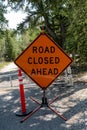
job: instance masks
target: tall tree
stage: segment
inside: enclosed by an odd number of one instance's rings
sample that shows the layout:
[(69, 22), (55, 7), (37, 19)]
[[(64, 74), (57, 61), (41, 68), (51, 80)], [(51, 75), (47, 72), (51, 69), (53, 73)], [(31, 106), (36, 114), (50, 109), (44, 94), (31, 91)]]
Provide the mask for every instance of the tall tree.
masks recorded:
[(16, 35), (14, 35), (14, 31), (12, 30), (5, 30), (4, 33), (4, 37), (3, 37), (0, 39), (1, 43), (2, 46), (0, 47), (2, 47), (0, 53), (0, 54), (3, 58), (5, 61), (11, 61), (15, 59), (18, 55), (20, 52), (20, 41), (18, 40)]
[(78, 56), (78, 60), (79, 64), (83, 64), (84, 63), (83, 61), (87, 62), (87, 55), (86, 57), (87, 53), (87, 32), (86, 34), (87, 28), (87, 1), (83, 0), (84, 1), (75, 0), (73, 1), (71, 1), (72, 8), (71, 12), (72, 16), (71, 14), (69, 21), (70, 21), (70, 23), (68, 27), (66, 40), (65, 44), (66, 42), (66, 47), (69, 52), (72, 52), (74, 58), (76, 59), (75, 55), (77, 54)]
[(63, 47), (63, 46), (65, 39), (65, 34), (68, 24), (68, 16), (67, 18), (68, 14), (67, 15), (68, 11), (68, 7), (66, 6), (66, 2), (63, 2), (59, 0), (55, 1), (51, 0), (25, 0), (21, 1), (15, 0), (14, 2), (11, 0), (9, 0), (9, 4), (14, 8), (16, 9), (20, 9), (20, 8), (22, 9), (28, 14), (24, 22), (21, 23), (19, 27), (20, 29), (24, 27), (24, 28), (27, 27), (28, 24), (30, 27), (42, 24), (45, 24), (46, 28), (46, 30), (49, 34), (59, 45)]
[(5, 29), (7, 25), (7, 21), (8, 22), (5, 17), (4, 15), (6, 12), (6, 7), (3, 3), (3, 2), (0, 1), (0, 37), (2, 33), (3, 35), (3, 29)]
[(5, 30), (7, 26), (7, 22), (8, 22), (5, 17), (4, 15), (6, 12), (6, 6), (3, 4), (4, 3), (0, 1), (0, 61), (4, 60), (5, 44)]
[(87, 61), (87, 55), (86, 57), (87, 51), (87, 32), (86, 34), (87, 28), (87, 2), (86, 0), (80, 1), (82, 0), (55, 0), (57, 1), (49, 0), (12, 0), (8, 0), (8, 4), (14, 9), (18, 10), (20, 9), (24, 10), (27, 14), (27, 15), (26, 19), (22, 22), (18, 28), (19, 29), (26, 29), (26, 28), (35, 26), (39, 25), (44, 24), (46, 28), (46, 30), (49, 34), (59, 45), (65, 49), (70, 53), (72, 53), (75, 58), (75, 55), (78, 54), (79, 56), (78, 60), (81, 61)]

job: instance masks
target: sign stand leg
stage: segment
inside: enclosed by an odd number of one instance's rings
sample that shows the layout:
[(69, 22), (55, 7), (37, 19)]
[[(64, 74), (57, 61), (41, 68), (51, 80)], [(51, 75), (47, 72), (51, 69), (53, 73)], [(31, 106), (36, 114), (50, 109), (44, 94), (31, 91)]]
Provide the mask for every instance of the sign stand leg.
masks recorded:
[(50, 105), (56, 101), (59, 97), (59, 95), (52, 100), (48, 103), (47, 98), (45, 94), (45, 90), (43, 90), (43, 94), (42, 101), (41, 103), (34, 98), (33, 97), (29, 97), (40, 106), (37, 107), (30, 113), (22, 120), (21, 119), (21, 123), (22, 123), (28, 119), (29, 118), (42, 107), (47, 107), (51, 110), (61, 118), (66, 121), (68, 120), (62, 115), (60, 115), (60, 113), (52, 108)]

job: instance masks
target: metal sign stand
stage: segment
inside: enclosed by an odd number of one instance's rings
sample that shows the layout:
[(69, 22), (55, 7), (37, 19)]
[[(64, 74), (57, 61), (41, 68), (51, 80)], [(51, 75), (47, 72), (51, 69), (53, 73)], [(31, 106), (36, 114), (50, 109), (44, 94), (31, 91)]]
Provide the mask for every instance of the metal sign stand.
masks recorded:
[(40, 108), (45, 107), (47, 107), (51, 110), (61, 118), (66, 121), (68, 120), (62, 115), (60, 115), (60, 113), (52, 108), (51, 104), (55, 102), (60, 96), (59, 95), (54, 98), (54, 99), (49, 102), (47, 100), (46, 93), (45, 95), (45, 90), (43, 90), (43, 94), (42, 101), (41, 103), (34, 98), (33, 97), (29, 97), (40, 106), (37, 107), (30, 113), (22, 120), (21, 119), (21, 123), (22, 123), (32, 116), (35, 112), (37, 112)]
[[(54, 99), (49, 102), (48, 103), (47, 98), (45, 93), (45, 89), (43, 89), (43, 94), (41, 103), (34, 98), (33, 97), (29, 97), (40, 106), (37, 107), (30, 113), (22, 120), (21, 119), (21, 123), (22, 123), (28, 119), (29, 118), (41, 108), (43, 107), (47, 107), (51, 110), (61, 118), (66, 121), (68, 120), (62, 115), (60, 115), (60, 113), (52, 108), (51, 104), (55, 102), (60, 96), (59, 95), (54, 98)], [(41, 26), (42, 33), (44, 33), (45, 29), (45, 26)]]
[[(26, 116), (25, 117), (21, 122), (22, 123), (29, 118), (42, 107), (47, 107), (51, 110), (61, 118), (66, 121), (67, 119), (52, 107), (51, 104), (55, 102), (59, 97), (60, 96), (55, 97), (54, 99), (49, 102), (48, 101), (45, 92), (46, 88), (54, 81), (54, 79), (58, 77), (65, 69), (67, 67), (71, 64), (72, 60), (62, 49), (62, 48), (55, 43), (44, 31), (45, 31), (45, 26), (42, 26), (41, 28), (42, 32), (23, 52), (19, 55), (15, 61), (15, 64), (21, 68), (29, 77), (41, 87), (43, 91), (43, 95), (42, 98), (41, 103), (37, 100), (34, 98), (32, 97), (30, 98), (40, 106), (37, 107)], [(48, 78), (51, 76), (52, 73), (52, 78)], [(53, 57), (51, 57), (51, 52), (52, 54)], [(39, 78), (36, 76), (39, 75)], [(48, 76), (46, 79), (46, 75)], [(37, 58), (39, 60), (36, 60)], [(59, 66), (57, 65), (58, 63), (59, 65)], [(48, 46), (46, 45), (49, 44)], [(25, 62), (24, 64), (22, 63)], [(35, 60), (33, 60), (34, 58)], [(59, 70), (59, 74), (58, 72)]]

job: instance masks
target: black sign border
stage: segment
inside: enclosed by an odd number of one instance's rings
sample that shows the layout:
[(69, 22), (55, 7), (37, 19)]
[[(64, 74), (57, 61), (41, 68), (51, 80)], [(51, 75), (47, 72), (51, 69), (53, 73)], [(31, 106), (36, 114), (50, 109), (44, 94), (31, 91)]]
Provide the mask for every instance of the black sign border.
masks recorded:
[[(43, 89), (47, 89), (54, 81), (60, 74), (61, 76), (61, 74), (73, 61), (64, 51), (51, 37), (47, 34), (44, 32), (45, 33), (40, 33), (35, 39), (32, 43), (31, 41), (31, 43), (19, 56), (15, 59), (14, 63), (26, 74), (36, 83), (39, 87)], [(18, 57), (22, 56), (23, 53), (36, 41), (41, 35), (44, 35), (48, 37), (60, 50), (69, 58), (71, 62), (57, 75), (45, 88), (43, 85), (43, 87), (37, 82), (26, 72), (25, 71), (22, 67), (17, 64), (16, 61), (20, 58)]]

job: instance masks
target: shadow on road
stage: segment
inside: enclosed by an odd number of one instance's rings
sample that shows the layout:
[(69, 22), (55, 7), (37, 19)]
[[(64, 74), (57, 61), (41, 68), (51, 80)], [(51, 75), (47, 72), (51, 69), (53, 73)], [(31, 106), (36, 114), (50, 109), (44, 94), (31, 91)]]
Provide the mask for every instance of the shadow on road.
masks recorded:
[[(87, 123), (87, 93), (86, 95), (87, 88), (87, 84), (85, 83), (77, 83), (72, 87), (63, 87), (63, 89), (61, 85), (61, 89), (57, 86), (56, 85), (52, 85), (47, 89), (46, 93), (48, 100), (48, 101), (52, 100), (55, 96), (60, 95), (60, 98), (57, 100), (55, 102), (52, 106), (54, 109), (58, 110), (62, 114), (68, 119), (66, 122), (56, 115), (46, 107), (41, 108), (41, 109), (23, 123), (21, 125), (20, 120), (24, 118), (15, 116), (15, 113), (21, 110), (20, 97), (19, 88), (15, 88), (4, 90), (0, 90), (0, 126), (1, 130), (16, 130), (14, 129), (21, 130), (25, 130), (23, 129), (30, 130), (46, 130), (44, 129), (51, 130), (78, 130), (76, 129), (82, 130), (86, 130), (87, 126), (86, 127)], [(27, 111), (30, 111), (37, 107), (37, 104), (32, 101), (31, 102), (30, 96), (32, 96), (37, 99), (40, 100), (41, 100), (42, 96), (42, 89), (37, 86), (29, 86), (29, 83), (26, 87), (25, 85), (25, 95)]]

